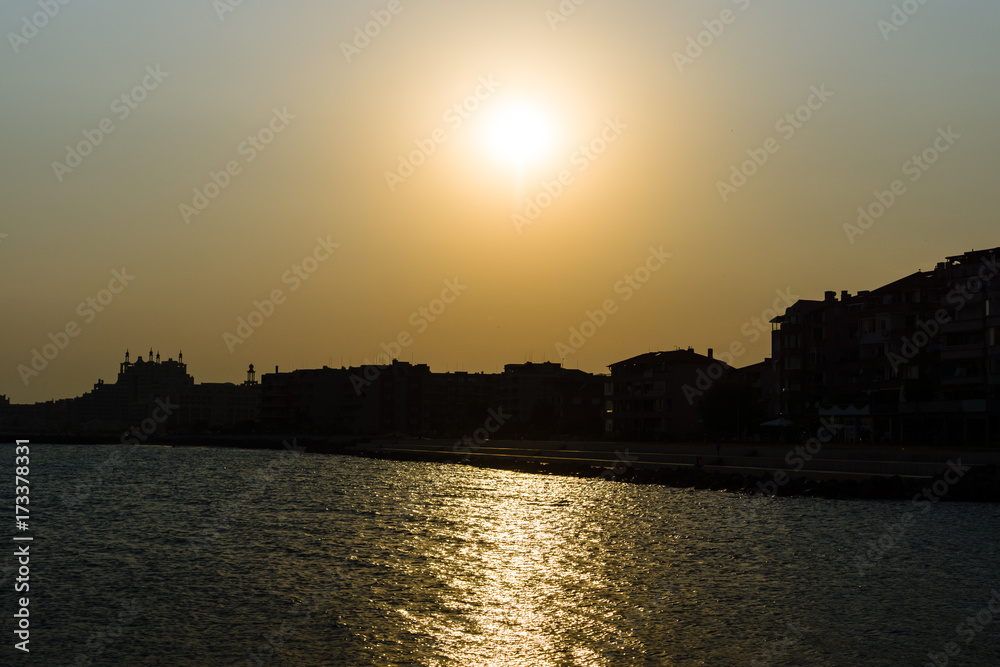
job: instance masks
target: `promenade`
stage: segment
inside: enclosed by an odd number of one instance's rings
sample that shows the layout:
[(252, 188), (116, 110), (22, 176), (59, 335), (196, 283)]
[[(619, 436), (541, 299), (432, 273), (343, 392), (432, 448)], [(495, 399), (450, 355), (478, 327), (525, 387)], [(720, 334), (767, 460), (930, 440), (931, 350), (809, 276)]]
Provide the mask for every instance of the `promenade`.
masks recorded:
[(848, 446), (831, 444), (810, 450), (801, 444), (686, 444), (555, 441), (488, 441), (480, 445), (451, 440), (385, 438), (357, 442), (343, 449), (339, 453), (386, 459), (435, 461), (530, 472), (596, 477), (621, 481), (781, 495), (804, 495), (838, 498), (908, 499), (940, 480), (952, 480), (960, 468), (960, 482), (949, 481), (949, 499), (1000, 503), (1000, 452), (988, 451)]

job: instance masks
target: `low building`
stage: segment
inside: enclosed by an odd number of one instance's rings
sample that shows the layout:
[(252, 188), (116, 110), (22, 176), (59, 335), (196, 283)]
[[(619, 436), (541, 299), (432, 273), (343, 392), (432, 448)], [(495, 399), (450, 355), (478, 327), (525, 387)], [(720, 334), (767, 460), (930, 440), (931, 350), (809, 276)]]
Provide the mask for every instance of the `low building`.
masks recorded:
[(732, 372), (731, 367), (715, 358), (711, 348), (705, 356), (689, 348), (647, 353), (609, 365), (612, 374), (605, 384), (605, 436), (611, 439), (637, 441), (664, 441), (703, 440), (706, 432), (699, 408), (705, 393)]
[(259, 389), (252, 364), (248, 371), (246, 381), (241, 384), (225, 383), (195, 384), (180, 353), (176, 361), (171, 358), (164, 361), (151, 350), (146, 360), (140, 355), (133, 363), (129, 350), (124, 354), (115, 383), (96, 382), (90, 391), (76, 398), (25, 405), (7, 405), (0, 415), (0, 423), (5, 429), (36, 433), (67, 434), (121, 434), (154, 418), (156, 434), (206, 432), (248, 428), (259, 420)]
[(496, 402), (510, 417), (500, 432), (502, 437), (523, 438), (599, 438), (601, 434), (601, 407), (604, 378), (576, 369), (567, 369), (554, 362), (534, 363), (528, 362), (523, 364), (506, 364), (499, 380), (499, 396)]

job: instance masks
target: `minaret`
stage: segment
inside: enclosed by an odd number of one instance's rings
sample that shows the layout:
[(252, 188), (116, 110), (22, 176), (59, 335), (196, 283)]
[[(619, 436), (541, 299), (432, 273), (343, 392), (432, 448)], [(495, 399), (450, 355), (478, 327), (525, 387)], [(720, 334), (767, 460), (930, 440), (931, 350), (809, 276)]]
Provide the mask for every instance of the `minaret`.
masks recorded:
[(255, 374), (254, 365), (250, 363), (247, 373), (247, 378), (245, 384), (251, 386), (258, 384), (255, 378)]
[(149, 351), (149, 355), (148, 358), (149, 362), (152, 362), (153, 360), (153, 351), (152, 346)]
[(157, 350), (156, 357), (156, 363), (159, 364), (160, 362), (160, 355), (158, 351)]

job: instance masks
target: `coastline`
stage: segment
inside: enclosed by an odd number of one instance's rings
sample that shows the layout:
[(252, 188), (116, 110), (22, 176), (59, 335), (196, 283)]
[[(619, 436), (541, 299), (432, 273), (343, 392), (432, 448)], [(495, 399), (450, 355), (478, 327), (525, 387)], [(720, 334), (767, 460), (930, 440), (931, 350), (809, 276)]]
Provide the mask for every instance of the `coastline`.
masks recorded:
[[(829, 445), (811, 453), (803, 444), (739, 444), (649, 443), (594, 441), (487, 441), (480, 445), (451, 439), (338, 437), (291, 434), (163, 435), (136, 446), (183, 446), (252, 449), (284, 449), (287, 441), (306, 453), (346, 455), (377, 459), (447, 463), (538, 474), (552, 474), (621, 482), (755, 494), (843, 499), (906, 500), (946, 488), (946, 493), (936, 493), (936, 500), (1000, 503), (1000, 452), (988, 450), (953, 450), (934, 448), (896, 448)], [(57, 436), (40, 434), (16, 436), (40, 444), (118, 444), (113, 437), (98, 435)]]
[(844, 448), (830, 445), (810, 457), (804, 445), (726, 445), (560, 441), (556, 442), (492, 441), (473, 448), (453, 441), (405, 439), (378, 439), (355, 445), (340, 453), (379, 459), (441, 462), (530, 473), (564, 475), (632, 483), (781, 496), (799, 496), (832, 499), (906, 500), (940, 491), (943, 483), (948, 491), (934, 495), (937, 500), (1000, 503), (1000, 452), (932, 449)]

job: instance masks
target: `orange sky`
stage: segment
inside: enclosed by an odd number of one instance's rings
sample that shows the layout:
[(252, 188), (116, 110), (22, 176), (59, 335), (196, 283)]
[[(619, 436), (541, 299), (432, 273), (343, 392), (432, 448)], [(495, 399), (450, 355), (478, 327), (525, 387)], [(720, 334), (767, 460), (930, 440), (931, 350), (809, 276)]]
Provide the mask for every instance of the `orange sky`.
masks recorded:
[[(8, 2), (0, 12), (7, 43), (0, 59), (2, 174), (0, 181), (0, 307), (4, 313), (0, 365), (0, 392), (19, 403), (80, 395), (100, 378), (111, 382), (125, 349), (175, 358), (180, 349), (197, 381), (240, 381), (249, 362), (261, 370), (371, 362), (387, 350), (436, 370), (495, 371), (512, 362), (553, 360), (594, 372), (648, 349), (747, 347), (738, 363), (754, 363), (770, 351), (753, 321), (786, 297), (821, 298), (824, 290), (867, 290), (966, 250), (999, 246), (993, 214), (1000, 147), (996, 130), (999, 5), (983, 2), (921, 5), (913, 15), (893, 14), (893, 3), (623, 2), (399, 2), (176, 3), (153, 7), (107, 1), (67, 4), (42, 22), (35, 2)], [(876, 212), (884, 212), (852, 233), (860, 208)]]

